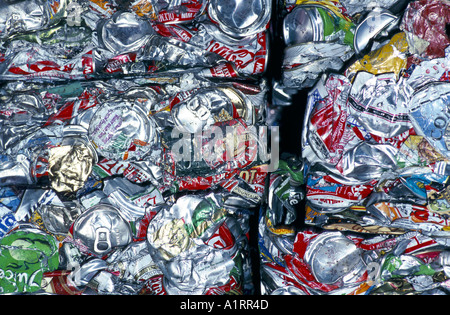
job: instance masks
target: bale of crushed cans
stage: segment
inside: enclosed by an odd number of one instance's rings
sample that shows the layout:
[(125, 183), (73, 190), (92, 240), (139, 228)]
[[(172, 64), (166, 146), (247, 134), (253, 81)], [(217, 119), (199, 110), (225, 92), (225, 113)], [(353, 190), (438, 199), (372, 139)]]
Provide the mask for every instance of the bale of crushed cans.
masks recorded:
[(260, 212), (259, 237), (262, 293), (282, 295), (446, 295), (450, 293), (450, 228), (448, 184), (449, 175), (448, 108), (450, 93), (450, 5), (448, 1), (434, 0), (402, 1), (297, 1), (285, 1), (280, 12), (285, 45), (283, 64), (275, 93), (281, 105), (302, 106), (288, 101), (298, 91), (307, 89), (300, 157), (293, 156), (279, 164), (279, 169), (271, 174), (267, 202)]
[(268, 85), (264, 76), (268, 62), (268, 30), (272, 13), (272, 1), (178, 0), (174, 1), (134, 0), (25, 0), (0, 2), (0, 122), (1, 126), (0, 165), (0, 290), (2, 294), (117, 295), (198, 295), (251, 294), (255, 292), (251, 260), (250, 235), (250, 218), (257, 215), (262, 198), (269, 165), (267, 141), (270, 131), (265, 123)]
[[(450, 294), (450, 228), (447, 163), (450, 157), (447, 105), (450, 101), (450, 6), (447, 0), (338, 0), (10, 0), (0, 3), (0, 294), (112, 295), (238, 295), (258, 293), (276, 295), (334, 295)], [(287, 124), (301, 125), (299, 152), (277, 152), (278, 141), (285, 141), (275, 129)], [(284, 117), (287, 108), (300, 107), (301, 117)], [(298, 103), (297, 93), (306, 93), (305, 103)]]

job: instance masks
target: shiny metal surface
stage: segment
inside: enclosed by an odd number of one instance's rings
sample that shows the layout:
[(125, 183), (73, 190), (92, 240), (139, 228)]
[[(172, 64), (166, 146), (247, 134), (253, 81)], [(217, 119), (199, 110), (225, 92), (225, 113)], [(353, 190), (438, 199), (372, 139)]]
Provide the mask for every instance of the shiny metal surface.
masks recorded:
[(323, 23), (318, 11), (317, 8), (306, 6), (300, 6), (295, 7), (289, 14), (287, 14), (283, 21), (283, 33), (285, 42), (287, 46), (297, 44), (323, 40), (324, 35), (323, 28)]
[(150, 152), (151, 148), (157, 141), (157, 135), (156, 128), (152, 119), (147, 116), (139, 106), (123, 103), (107, 102), (99, 107), (91, 119), (89, 126), (89, 138), (99, 154), (105, 157), (118, 160), (125, 160), (130, 159), (139, 160), (143, 158), (146, 154)]
[(270, 19), (271, 11), (271, 1), (265, 0), (254, 0), (250, 1), (240, 0), (211, 0), (208, 9), (209, 14), (212, 19), (218, 23), (222, 31), (232, 36), (241, 37), (250, 36), (265, 30), (265, 28)]
[(153, 34), (153, 30), (147, 21), (136, 16), (136, 15), (129, 12), (120, 12), (104, 23), (99, 32), (99, 37), (104, 46), (113, 53), (117, 54), (125, 52), (129, 52), (136, 51), (142, 47), (149, 39), (151, 34)]
[(391, 13), (387, 10), (379, 8), (374, 8), (376, 9), (370, 11), (370, 13), (360, 22), (356, 28), (355, 32), (354, 43), (354, 48), (357, 54), (361, 54), (368, 47), (370, 40), (374, 39), (377, 36), (382, 32), (386, 32), (390, 28), (396, 25), (401, 19), (395, 15)]
[(116, 248), (128, 245), (132, 240), (132, 232), (129, 223), (120, 216), (119, 210), (112, 206), (107, 204), (97, 204), (84, 212), (75, 220), (73, 227), (73, 235), (74, 239), (82, 241), (84, 245), (86, 245), (92, 253), (98, 256), (102, 256), (107, 254)]
[(252, 105), (247, 102), (237, 90), (230, 88), (206, 88), (198, 91), (187, 100), (176, 105), (171, 111), (174, 122), (180, 131), (194, 133), (202, 131), (205, 126), (210, 126), (217, 122), (222, 122), (232, 120), (235, 116), (235, 111), (238, 116), (251, 123), (254, 117), (254, 109)]
[(358, 274), (362, 275), (366, 268), (362, 258), (362, 251), (349, 239), (338, 232), (324, 232), (312, 240), (305, 253), (305, 260), (309, 265), (315, 277), (320, 283), (329, 284), (333, 284), (339, 281), (344, 281), (346, 277)]

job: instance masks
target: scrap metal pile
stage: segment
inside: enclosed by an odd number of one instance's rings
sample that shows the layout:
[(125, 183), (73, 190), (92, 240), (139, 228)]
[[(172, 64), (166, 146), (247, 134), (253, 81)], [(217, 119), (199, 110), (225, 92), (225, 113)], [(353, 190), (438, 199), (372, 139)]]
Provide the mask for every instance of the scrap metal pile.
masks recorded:
[[(302, 137), (301, 159), (287, 163), (287, 168), (272, 175), (267, 209), (262, 212), (260, 222), (260, 240), (262, 267), (262, 291), (268, 294), (375, 294), (449, 294), (449, 216), (448, 181), (449, 175), (448, 122), (450, 51), (449, 31), (450, 5), (447, 1), (421, 0), (401, 3), (393, 1), (364, 3), (353, 1), (299, 1), (286, 5), (283, 26), (285, 48), (281, 80), (277, 83), (278, 95), (293, 95), (296, 90), (308, 89)], [(298, 211), (295, 207), (303, 197), (305, 204), (305, 215), (300, 230), (296, 224)]]
[[(9, 294), (110, 295), (339, 294), (448, 294), (450, 282), (449, 161), (450, 45), (450, 4), (445, 0), (394, 1), (318, 0), (4, 0), (0, 7), (0, 293)], [(280, 129), (286, 124), (301, 125), (301, 148), (279, 153)], [(285, 109), (301, 108), (301, 117), (285, 117)], [(303, 104), (294, 96), (306, 91), (307, 97)], [(278, 70), (276, 57), (282, 56)]]

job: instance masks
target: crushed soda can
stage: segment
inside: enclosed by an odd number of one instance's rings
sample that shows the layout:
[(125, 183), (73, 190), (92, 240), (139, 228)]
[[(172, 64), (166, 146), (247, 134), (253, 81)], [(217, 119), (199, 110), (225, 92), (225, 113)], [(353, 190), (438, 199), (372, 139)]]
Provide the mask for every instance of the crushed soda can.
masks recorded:
[(372, 9), (362, 21), (359, 21), (358, 25), (355, 30), (354, 41), (354, 49), (357, 54), (361, 54), (365, 51), (370, 50), (370, 42), (377, 38), (381, 32), (388, 34), (393, 28), (394, 30), (401, 19), (387, 10), (377, 7)]
[[(277, 255), (277, 260), (269, 260), (269, 256), (262, 256), (263, 269), (262, 288), (266, 294), (278, 294), (282, 292), (286, 294), (307, 295), (360, 295), (383, 294), (401, 294), (402, 288), (391, 285), (397, 281), (407, 284), (409, 294), (435, 294), (434, 290), (448, 295), (448, 278), (444, 275), (446, 268), (445, 258), (447, 253), (436, 239), (424, 236), (417, 232), (401, 233), (395, 236), (384, 236), (380, 235), (364, 236), (362, 234), (303, 229), (296, 234), (295, 239), (282, 238), (291, 243), (290, 251), (280, 250)], [(333, 261), (327, 265), (322, 263)], [(341, 258), (334, 261), (337, 257)]]
[[(120, 160), (135, 159), (141, 160), (152, 148), (158, 142), (158, 137), (155, 124), (145, 113), (139, 106), (126, 106), (126, 104), (103, 103), (94, 113), (89, 123), (89, 131), (88, 135), (91, 142), (95, 147), (99, 155), (108, 158)], [(130, 126), (134, 127), (132, 132)]]
[(55, 25), (65, 17), (65, 11), (70, 1), (17, 1), (15, 2), (3, 2), (0, 7), (2, 28), (0, 30), (1, 38), (2, 40), (17, 34), (31, 31), (44, 29), (50, 25)]
[(376, 75), (381, 73), (392, 72), (396, 73), (397, 77), (400, 77), (400, 73), (407, 67), (407, 56), (408, 46), (405, 33), (401, 32), (394, 35), (388, 43), (375, 50), (372, 51), (354, 63), (345, 70), (345, 74), (351, 81), (359, 71), (365, 71)]
[(173, 1), (171, 0), (165, 1), (139, 0), (137, 1), (130, 1), (129, 6), (133, 12), (134, 12), (139, 16), (145, 16), (162, 23), (187, 23), (192, 21), (204, 13), (208, 2), (203, 0), (191, 0)]
[(131, 228), (128, 222), (121, 217), (120, 213), (115, 207), (99, 204), (87, 210), (77, 217), (72, 227), (74, 240), (80, 240), (88, 249), (92, 254), (99, 256), (103, 256), (111, 252), (114, 248), (128, 245), (132, 240)]
[(50, 235), (38, 229), (27, 226), (23, 226), (4, 237), (0, 241), (0, 248), (1, 252), (0, 267), (3, 273), (9, 277), (4, 277), (0, 280), (2, 293), (33, 293), (41, 290), (41, 282), (44, 272), (52, 271), (58, 268), (59, 255), (57, 241)]
[[(430, 1), (415, 1), (410, 3), (406, 9), (401, 24), (401, 29), (408, 33), (407, 38), (412, 51), (420, 56), (427, 57), (431, 59), (444, 57), (444, 49), (450, 44), (447, 32), (449, 6), (447, 2), (443, 1)], [(436, 19), (437, 15), (443, 17), (442, 19)]]
[(164, 276), (153, 279), (145, 290), (146, 294), (155, 293), (156, 285), (155, 281), (161, 281), (162, 291), (156, 294), (215, 294), (212, 292), (220, 292), (220, 286), (224, 290), (226, 285), (231, 281), (242, 288), (244, 280), (240, 261), (243, 257), (239, 244), (245, 247), (247, 240), (240, 229), (248, 229), (242, 223), (238, 217), (227, 211), (227, 206), (222, 204), (224, 197), (218, 194), (212, 194), (197, 193), (183, 196), (177, 199), (171, 207), (164, 207), (149, 224), (147, 235), (147, 240), (152, 258), (156, 261)]
[(424, 136), (430, 144), (440, 152), (446, 156), (448, 156), (448, 150), (446, 142), (447, 134), (447, 124), (446, 113), (449, 85), (445, 82), (433, 82), (416, 92), (412, 97), (410, 102), (411, 104), (410, 116), (414, 125), (414, 127), (418, 134)]
[(227, 34), (234, 37), (244, 37), (256, 34), (266, 29), (270, 20), (272, 9), (272, 1), (262, 0), (247, 2), (242, 2), (234, 0), (229, 0), (223, 1), (213, 0), (208, 3), (208, 13), (210, 18), (215, 22), (219, 24), (219, 28)]

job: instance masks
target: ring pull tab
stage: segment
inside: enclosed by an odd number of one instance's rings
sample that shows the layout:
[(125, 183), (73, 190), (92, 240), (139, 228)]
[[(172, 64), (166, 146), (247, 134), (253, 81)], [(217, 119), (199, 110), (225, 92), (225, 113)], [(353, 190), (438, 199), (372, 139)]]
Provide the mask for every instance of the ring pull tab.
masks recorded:
[(101, 227), (97, 229), (96, 228), (95, 235), (94, 250), (100, 254), (108, 251), (112, 246), (111, 247), (110, 236), (110, 231), (103, 227)]

